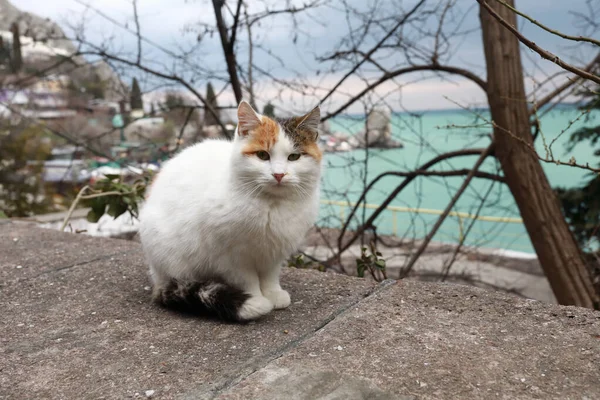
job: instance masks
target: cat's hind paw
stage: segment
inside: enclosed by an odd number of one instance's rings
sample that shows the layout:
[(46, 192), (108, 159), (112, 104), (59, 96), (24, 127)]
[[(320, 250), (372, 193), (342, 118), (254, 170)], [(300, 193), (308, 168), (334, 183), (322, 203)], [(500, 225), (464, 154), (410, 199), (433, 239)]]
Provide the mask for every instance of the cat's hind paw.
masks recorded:
[(261, 296), (253, 296), (248, 299), (243, 303), (238, 312), (238, 318), (242, 321), (247, 321), (256, 319), (262, 316), (267, 314), (273, 310), (273, 305), (270, 300), (265, 297)]
[(283, 309), (288, 307), (291, 303), (290, 295), (287, 291), (281, 289), (263, 292), (263, 294), (266, 298), (270, 300), (274, 307), (274, 309)]

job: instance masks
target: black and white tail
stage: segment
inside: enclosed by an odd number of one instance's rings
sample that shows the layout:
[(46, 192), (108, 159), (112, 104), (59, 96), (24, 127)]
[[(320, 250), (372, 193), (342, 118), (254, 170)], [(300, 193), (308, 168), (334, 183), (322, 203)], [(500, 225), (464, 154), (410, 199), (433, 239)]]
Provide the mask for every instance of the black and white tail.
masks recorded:
[(189, 282), (172, 279), (167, 285), (161, 288), (156, 288), (154, 296), (155, 300), (160, 304), (168, 308), (192, 314), (207, 315), (212, 315), (224, 320), (231, 321), (242, 321), (257, 318), (260, 314), (253, 318), (249, 318), (245, 310), (248, 306), (248, 302), (253, 298), (247, 293), (221, 280), (211, 280), (200, 282)]

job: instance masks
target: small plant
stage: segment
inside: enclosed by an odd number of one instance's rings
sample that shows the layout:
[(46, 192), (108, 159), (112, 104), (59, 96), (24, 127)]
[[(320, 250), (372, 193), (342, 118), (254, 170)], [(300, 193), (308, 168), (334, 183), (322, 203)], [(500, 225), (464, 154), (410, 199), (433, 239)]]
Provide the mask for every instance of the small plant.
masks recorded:
[(302, 253), (290, 257), (287, 262), (289, 268), (307, 269), (314, 269), (322, 272), (326, 269), (324, 265), (317, 263), (313, 261), (305, 261), (304, 256)]
[(86, 217), (88, 221), (94, 223), (98, 222), (105, 213), (116, 218), (128, 211), (133, 218), (138, 218), (139, 205), (144, 199), (145, 192), (150, 183), (152, 178), (152, 174), (143, 174), (132, 183), (126, 183), (120, 175), (114, 175), (110, 174), (99, 180), (92, 186), (85, 186), (82, 188), (73, 202), (63, 223), (61, 230), (65, 229), (72, 213), (81, 200), (84, 206), (91, 208)]
[(130, 184), (124, 183), (120, 175), (106, 175), (106, 177), (96, 182), (91, 191), (99, 195), (97, 196), (83, 196), (83, 205), (91, 208), (87, 216), (88, 221), (93, 223), (97, 222), (105, 213), (116, 218), (128, 211), (132, 217), (138, 218), (138, 204), (143, 201), (146, 188), (149, 183), (150, 177), (145, 175)]
[[(364, 247), (361, 248), (361, 257), (356, 259), (357, 269), (357, 275), (360, 277), (364, 277), (365, 271), (369, 271), (371, 275), (375, 280), (380, 281), (387, 279), (386, 268), (386, 262), (381, 253), (376, 250), (374, 241), (371, 241), (370, 248)], [(368, 252), (370, 250), (370, 255)]]

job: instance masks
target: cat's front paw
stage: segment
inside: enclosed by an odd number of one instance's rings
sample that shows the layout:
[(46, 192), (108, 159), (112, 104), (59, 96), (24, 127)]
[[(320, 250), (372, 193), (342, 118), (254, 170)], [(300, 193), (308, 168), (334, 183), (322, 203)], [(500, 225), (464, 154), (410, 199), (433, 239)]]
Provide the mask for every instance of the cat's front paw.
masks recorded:
[(242, 306), (238, 312), (238, 319), (242, 321), (247, 321), (256, 319), (265, 315), (269, 313), (274, 307), (270, 300), (262, 296), (252, 296), (244, 302)]
[(266, 298), (270, 300), (274, 307), (274, 309), (283, 309), (288, 307), (291, 303), (290, 295), (287, 291), (281, 289), (269, 290), (262, 293)]

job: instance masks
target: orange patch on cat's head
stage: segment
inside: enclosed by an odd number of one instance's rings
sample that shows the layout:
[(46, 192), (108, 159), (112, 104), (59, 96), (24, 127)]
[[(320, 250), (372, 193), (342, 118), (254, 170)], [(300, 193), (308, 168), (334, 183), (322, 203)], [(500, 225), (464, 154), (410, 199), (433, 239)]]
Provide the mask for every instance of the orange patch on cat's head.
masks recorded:
[(312, 157), (318, 162), (320, 162), (322, 158), (323, 154), (322, 150), (319, 147), (316, 142), (311, 142), (304, 144), (301, 149), (302, 152)]
[(248, 140), (242, 150), (242, 154), (251, 155), (259, 151), (269, 151), (274, 146), (277, 141), (280, 130), (280, 128), (277, 122), (265, 116), (261, 117), (261, 123), (254, 128), (249, 134)]

